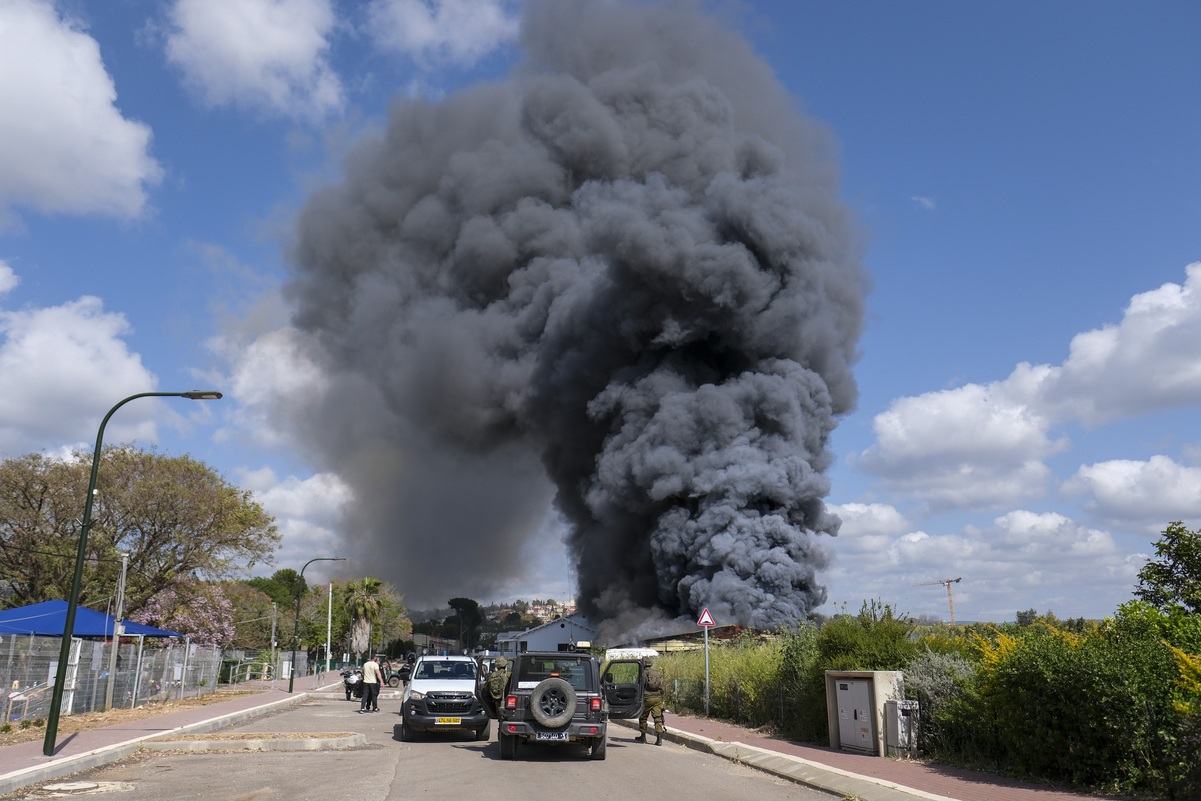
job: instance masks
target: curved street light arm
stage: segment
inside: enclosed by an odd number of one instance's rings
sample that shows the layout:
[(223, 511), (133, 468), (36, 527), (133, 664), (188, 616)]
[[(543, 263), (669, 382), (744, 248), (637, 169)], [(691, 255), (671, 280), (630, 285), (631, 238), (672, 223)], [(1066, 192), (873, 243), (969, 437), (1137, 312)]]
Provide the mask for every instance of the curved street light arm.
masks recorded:
[[(91, 469), (71, 589), (69, 596), (60, 651), (50, 709), (48, 715), (42, 753), (46, 756), (53, 756), (58, 724), (61, 712), (67, 670), (86, 554), (87, 544), (105, 428), (112, 415), (128, 402), (145, 397), (183, 397), (195, 400), (215, 400), (223, 397), (222, 392), (194, 390), (186, 392), (143, 392), (126, 397), (114, 405), (103, 418), (98, 430)], [(118, 647), (114, 637), (113, 648)], [(114, 680), (110, 674), (109, 681)]]
[(296, 655), (299, 642), (299, 620), (301, 599), (305, 589), (303, 581), (304, 572), (311, 563), (318, 561), (346, 561), (345, 557), (317, 557), (310, 560), (304, 564), (300, 572), (301, 585), (298, 591), (295, 605), (294, 628), (292, 641), (291, 662), (289, 673), (288, 693), (293, 693), (296, 666)]

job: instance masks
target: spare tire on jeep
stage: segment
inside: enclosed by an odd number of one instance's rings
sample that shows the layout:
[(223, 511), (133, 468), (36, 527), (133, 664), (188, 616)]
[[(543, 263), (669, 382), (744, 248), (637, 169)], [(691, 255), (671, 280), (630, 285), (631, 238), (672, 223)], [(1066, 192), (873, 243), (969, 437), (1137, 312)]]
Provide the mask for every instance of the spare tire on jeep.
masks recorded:
[(571, 684), (561, 678), (553, 677), (542, 681), (532, 690), (529, 701), (529, 707), (535, 721), (548, 728), (560, 728), (571, 722), (576, 706), (576, 693)]

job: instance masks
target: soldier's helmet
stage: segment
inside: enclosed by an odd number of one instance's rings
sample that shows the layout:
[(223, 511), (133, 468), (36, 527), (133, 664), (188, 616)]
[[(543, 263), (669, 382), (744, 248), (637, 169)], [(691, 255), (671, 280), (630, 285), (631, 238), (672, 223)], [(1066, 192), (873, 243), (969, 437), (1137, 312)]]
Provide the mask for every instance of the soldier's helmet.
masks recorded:
[(497, 657), (494, 663), (495, 667), (502, 670), (506, 668), (508, 664), (508, 660), (502, 655)]
[(647, 656), (642, 658), (642, 662), (644, 667), (648, 668), (653, 667), (655, 662), (655, 658), (651, 656)]

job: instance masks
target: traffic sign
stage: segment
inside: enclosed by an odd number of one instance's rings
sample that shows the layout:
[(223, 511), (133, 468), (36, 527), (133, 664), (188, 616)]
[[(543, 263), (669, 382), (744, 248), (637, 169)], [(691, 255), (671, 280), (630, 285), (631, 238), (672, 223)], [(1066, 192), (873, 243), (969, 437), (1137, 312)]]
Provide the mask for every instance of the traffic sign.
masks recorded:
[(713, 617), (707, 607), (702, 612), (697, 622), (697, 626), (708, 627), (712, 627), (716, 625)]

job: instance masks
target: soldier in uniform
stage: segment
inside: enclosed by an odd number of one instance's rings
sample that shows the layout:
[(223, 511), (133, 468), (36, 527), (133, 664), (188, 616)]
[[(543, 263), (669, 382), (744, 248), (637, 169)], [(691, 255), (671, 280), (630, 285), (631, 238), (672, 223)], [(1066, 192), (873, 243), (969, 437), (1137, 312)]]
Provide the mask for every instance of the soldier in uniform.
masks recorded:
[(494, 714), (499, 718), (499, 711), (501, 707), (507, 683), (507, 672), (508, 662), (505, 656), (501, 655), (496, 658), (492, 671), (488, 675), (485, 681), (485, 691), (491, 700)]
[(634, 741), (646, 743), (648, 717), (653, 717), (656, 736), (655, 745), (662, 745), (662, 734), (665, 730), (664, 719), (663, 677), (661, 672), (655, 667), (653, 658), (644, 658), (643, 663), (643, 706), (639, 721), (640, 734)]

